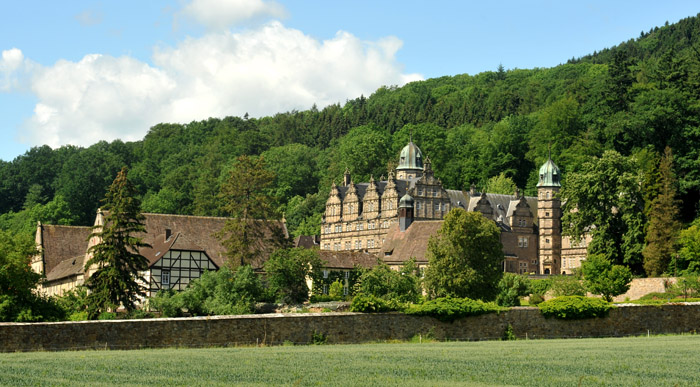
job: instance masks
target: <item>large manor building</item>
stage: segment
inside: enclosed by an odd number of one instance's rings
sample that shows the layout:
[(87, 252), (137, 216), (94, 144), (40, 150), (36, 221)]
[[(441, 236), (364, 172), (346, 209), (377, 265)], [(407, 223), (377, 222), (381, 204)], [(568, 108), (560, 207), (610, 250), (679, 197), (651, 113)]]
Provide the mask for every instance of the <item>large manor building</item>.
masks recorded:
[(484, 193), (476, 192), (474, 187), (467, 191), (445, 189), (440, 180), (435, 177), (429, 160), (412, 141), (402, 149), (395, 173), (389, 173), (388, 180), (376, 181), (372, 177), (368, 183), (355, 183), (347, 169), (341, 186), (332, 185), (321, 227), (320, 247), (322, 251), (364, 251), (375, 254), (391, 266), (397, 266), (414, 257), (419, 267), (425, 267), (429, 261), (426, 255), (427, 241), (439, 228), (445, 215), (453, 208), (460, 207), (468, 211), (478, 211), (499, 225), (504, 252), (504, 271), (518, 273), (545, 274), (570, 274), (573, 269), (579, 267), (586, 254), (586, 240), (577, 243), (561, 235), (561, 202), (556, 195), (561, 187), (561, 171), (550, 158), (539, 168), (538, 197), (521, 196), (517, 191), (510, 195)]

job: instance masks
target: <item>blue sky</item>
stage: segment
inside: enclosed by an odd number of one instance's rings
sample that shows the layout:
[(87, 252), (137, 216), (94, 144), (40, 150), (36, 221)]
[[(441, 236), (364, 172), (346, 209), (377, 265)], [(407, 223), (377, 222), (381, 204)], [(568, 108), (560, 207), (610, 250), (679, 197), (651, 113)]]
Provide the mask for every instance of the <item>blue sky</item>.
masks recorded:
[(18, 1), (1, 0), (0, 37), (0, 159), (10, 161), (33, 146), (45, 144), (55, 147), (67, 144), (87, 146), (101, 140), (140, 140), (151, 126), (159, 122), (181, 122), (248, 113), (257, 117), (295, 109), (304, 110), (316, 103), (320, 107), (371, 93), (382, 85), (402, 85), (409, 81), (442, 76), (495, 70), (501, 62), (506, 69), (549, 67), (638, 36), (642, 31), (700, 13), (698, 1), (510, 1), (488, 2), (456, 1), (333, 1), (307, 0), (270, 2), (265, 0), (79, 1), (61, 2), (32, 0)]

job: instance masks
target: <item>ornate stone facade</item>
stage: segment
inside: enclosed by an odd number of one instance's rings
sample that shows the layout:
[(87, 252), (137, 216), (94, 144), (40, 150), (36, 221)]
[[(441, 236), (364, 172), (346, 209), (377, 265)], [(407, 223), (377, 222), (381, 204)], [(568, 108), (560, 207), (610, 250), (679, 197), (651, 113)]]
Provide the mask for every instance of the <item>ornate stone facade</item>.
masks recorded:
[(447, 190), (434, 175), (429, 158), (424, 158), (419, 148), (410, 141), (401, 152), (395, 176), (393, 172), (385, 182), (371, 179), (369, 183), (354, 183), (349, 172), (345, 173), (342, 186), (332, 185), (321, 227), (321, 250), (340, 251), (366, 251), (374, 254), (395, 268), (413, 256), (421, 268), (427, 265), (426, 250), (428, 237), (417, 237), (416, 233), (435, 232), (434, 221), (440, 221), (453, 207), (461, 207), (469, 211), (477, 211), (497, 223), (501, 230), (501, 241), (504, 251), (504, 271), (518, 273), (549, 274), (570, 274), (585, 258), (586, 238), (578, 244), (561, 235), (561, 204), (556, 195), (560, 187), (560, 171), (551, 158), (540, 168), (540, 181), (538, 185), (538, 197), (525, 197), (516, 192), (512, 195), (478, 193), (473, 186), (470, 191)]

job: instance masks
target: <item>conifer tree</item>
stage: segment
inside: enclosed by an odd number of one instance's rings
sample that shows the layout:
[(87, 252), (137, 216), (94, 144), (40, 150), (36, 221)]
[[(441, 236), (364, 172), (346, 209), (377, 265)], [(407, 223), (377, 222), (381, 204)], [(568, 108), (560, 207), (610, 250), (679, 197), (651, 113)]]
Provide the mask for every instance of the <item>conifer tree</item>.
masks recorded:
[(94, 319), (102, 312), (116, 309), (121, 305), (128, 311), (135, 309), (135, 302), (146, 293), (139, 281), (143, 281), (138, 272), (148, 269), (148, 260), (139, 253), (139, 248), (150, 247), (136, 234), (145, 232), (144, 218), (140, 210), (140, 203), (136, 196), (135, 186), (127, 179), (128, 167), (123, 167), (108, 190), (102, 208), (105, 214), (104, 225), (95, 226), (90, 238), (97, 237), (101, 241), (88, 250), (92, 256), (86, 263), (85, 272), (94, 271), (86, 283), (90, 293), (88, 297), (88, 317)]
[(227, 249), (229, 265), (233, 268), (252, 263), (273, 250), (284, 245), (285, 240), (274, 205), (275, 201), (271, 193), (272, 186), (275, 177), (274, 173), (265, 168), (265, 160), (261, 157), (253, 158), (243, 155), (237, 158), (237, 163), (230, 172), (228, 178), (221, 188), (220, 196), (223, 202), (222, 211), (230, 217), (223, 229), (217, 235)]
[(646, 245), (643, 250), (644, 268), (647, 275), (651, 277), (658, 276), (667, 271), (669, 263), (676, 253), (674, 245), (680, 229), (680, 225), (677, 219), (678, 215), (678, 208), (676, 199), (675, 178), (672, 170), (673, 156), (670, 148), (666, 147), (664, 154), (659, 164), (657, 183), (659, 191), (658, 195), (652, 202), (649, 214), (649, 221), (646, 234)]

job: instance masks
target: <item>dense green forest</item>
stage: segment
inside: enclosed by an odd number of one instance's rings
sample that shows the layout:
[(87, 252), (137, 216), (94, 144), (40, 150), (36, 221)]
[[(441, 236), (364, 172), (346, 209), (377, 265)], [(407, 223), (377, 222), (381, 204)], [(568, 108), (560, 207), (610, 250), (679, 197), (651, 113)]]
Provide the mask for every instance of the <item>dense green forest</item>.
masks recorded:
[[(54, 150), (47, 146), (35, 147), (10, 162), (0, 161), (0, 229), (14, 233), (32, 233), (37, 220), (57, 224), (91, 225), (100, 200), (119, 170), (126, 165), (141, 197), (143, 211), (201, 215), (220, 215), (221, 200), (217, 193), (238, 155), (261, 155), (276, 176), (275, 192), (292, 234), (318, 233), (322, 210), (332, 181), (339, 181), (344, 170), (348, 167), (356, 182), (387, 174), (412, 131), (414, 140), (431, 160), (436, 174), (448, 188), (484, 187), (490, 178), (503, 174), (528, 194), (534, 194), (538, 167), (546, 159), (548, 150), (565, 175), (578, 170), (584, 162), (610, 149), (641, 160), (658, 160), (667, 145), (673, 150), (681, 221), (689, 224), (697, 215), (700, 192), (700, 19), (696, 16), (642, 33), (637, 38), (552, 68), (498, 70), (472, 75), (448, 76), (410, 83), (402, 87), (386, 86), (371, 94), (328, 107), (282, 113), (262, 118), (235, 117), (215, 118), (183, 124), (160, 123), (151, 128), (143, 140), (134, 142), (100, 142), (86, 148), (66, 146)], [(655, 169), (658, 161), (640, 162), (640, 168)]]

